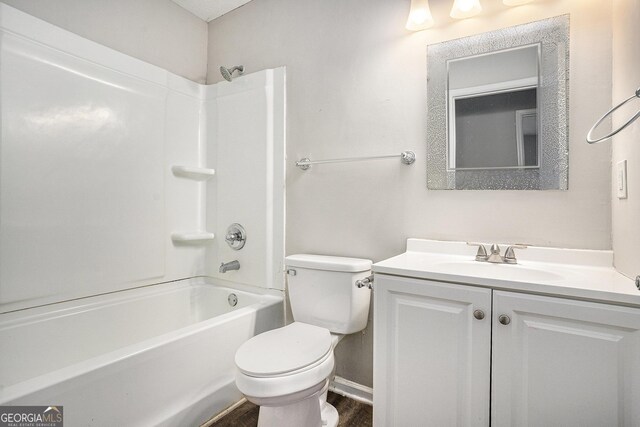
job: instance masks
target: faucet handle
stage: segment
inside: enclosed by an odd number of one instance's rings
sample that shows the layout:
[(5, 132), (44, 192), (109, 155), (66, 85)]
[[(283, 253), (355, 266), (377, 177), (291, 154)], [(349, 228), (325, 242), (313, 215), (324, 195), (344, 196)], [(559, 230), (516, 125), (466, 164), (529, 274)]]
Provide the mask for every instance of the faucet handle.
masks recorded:
[(485, 246), (481, 243), (467, 242), (466, 244), (470, 246), (478, 246), (478, 250), (475, 259), (477, 261), (487, 261), (488, 257), (487, 252)]
[(510, 264), (516, 264), (517, 262), (514, 249), (527, 249), (527, 245), (517, 244), (515, 244), (508, 247), (507, 248), (505, 252), (504, 258), (504, 262)]
[(240, 233), (236, 233), (230, 233), (226, 235), (225, 240), (226, 241), (230, 243), (233, 243), (237, 241), (240, 241), (241, 239)]

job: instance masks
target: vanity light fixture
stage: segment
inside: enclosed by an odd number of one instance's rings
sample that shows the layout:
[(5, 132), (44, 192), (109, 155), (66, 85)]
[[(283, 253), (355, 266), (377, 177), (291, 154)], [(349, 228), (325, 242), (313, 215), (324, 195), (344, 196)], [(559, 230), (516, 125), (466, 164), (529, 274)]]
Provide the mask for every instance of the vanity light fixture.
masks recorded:
[(455, 0), (452, 8), (450, 14), (451, 17), (457, 19), (463, 19), (472, 17), (479, 14), (483, 10), (480, 4), (480, 0)]
[(523, 5), (532, 2), (536, 0), (503, 0), (503, 3), (508, 6), (516, 6)]
[(427, 29), (433, 26), (434, 22), (429, 6), (428, 0), (411, 0), (411, 6), (409, 16), (406, 25), (406, 29), (412, 31), (418, 31)]

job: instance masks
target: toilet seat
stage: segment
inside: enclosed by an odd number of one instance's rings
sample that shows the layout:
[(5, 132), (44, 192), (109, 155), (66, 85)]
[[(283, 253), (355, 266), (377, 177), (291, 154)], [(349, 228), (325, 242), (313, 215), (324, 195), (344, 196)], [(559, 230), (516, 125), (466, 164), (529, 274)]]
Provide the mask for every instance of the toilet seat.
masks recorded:
[(312, 368), (322, 362), (332, 350), (332, 339), (329, 331), (323, 328), (299, 322), (295, 322), (287, 326), (269, 331), (258, 335), (245, 342), (237, 351), (235, 357), (236, 366), (243, 374), (254, 377), (276, 377), (293, 374)]
[(236, 385), (242, 393), (253, 398), (268, 398), (291, 395), (311, 388), (326, 381), (335, 366), (331, 336), (328, 330), (299, 322), (295, 322), (290, 325), (255, 336), (243, 344), (236, 353), (236, 365), (239, 371), (236, 376)]

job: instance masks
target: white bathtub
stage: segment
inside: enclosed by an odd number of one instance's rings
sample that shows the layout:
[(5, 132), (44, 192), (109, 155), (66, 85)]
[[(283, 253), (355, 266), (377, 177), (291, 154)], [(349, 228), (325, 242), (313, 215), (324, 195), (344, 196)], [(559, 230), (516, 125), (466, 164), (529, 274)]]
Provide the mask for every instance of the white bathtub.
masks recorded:
[[(207, 283), (202, 279), (192, 279), (121, 292), (6, 314), (0, 316), (0, 405), (64, 405), (65, 426), (187, 426), (198, 425), (240, 399), (241, 395), (234, 384), (234, 355), (240, 345), (255, 334), (281, 326), (283, 322), (283, 305), (281, 296), (257, 294)], [(238, 302), (234, 308), (228, 304), (228, 295), (237, 294)]]

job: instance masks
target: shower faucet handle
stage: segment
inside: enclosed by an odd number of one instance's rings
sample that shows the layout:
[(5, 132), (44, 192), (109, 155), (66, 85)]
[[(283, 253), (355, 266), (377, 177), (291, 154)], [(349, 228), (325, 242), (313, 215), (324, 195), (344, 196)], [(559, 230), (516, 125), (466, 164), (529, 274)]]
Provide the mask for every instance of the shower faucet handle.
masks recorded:
[(227, 229), (226, 233), (225, 240), (231, 249), (235, 250), (239, 250), (243, 248), (246, 242), (247, 236), (245, 229), (239, 223), (235, 223), (230, 225)]
[(487, 252), (485, 246), (481, 243), (467, 242), (466, 244), (470, 246), (477, 246), (478, 250), (475, 259), (477, 261), (487, 261), (488, 257)]
[(234, 232), (236, 233), (229, 233), (225, 238), (226, 241), (231, 243), (242, 240), (242, 237), (240, 233), (238, 232)]

